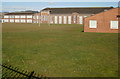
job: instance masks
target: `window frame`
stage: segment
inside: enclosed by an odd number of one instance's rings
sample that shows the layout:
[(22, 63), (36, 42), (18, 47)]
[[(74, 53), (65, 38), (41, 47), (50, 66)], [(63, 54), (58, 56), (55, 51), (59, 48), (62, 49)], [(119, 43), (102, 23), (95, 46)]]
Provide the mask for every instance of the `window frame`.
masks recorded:
[(4, 18), (9, 18), (9, 16), (7, 15), (5, 15)]
[(27, 18), (33, 18), (33, 16), (31, 15), (27, 15)]
[[(26, 15), (21, 15), (20, 18), (27, 18), (26, 17)], [(25, 17), (23, 17), (23, 16), (24, 16)]]
[[(90, 28), (93, 29), (91, 28), (96, 29), (97, 28), (97, 24), (97, 20), (89, 20), (89, 28)], [(96, 26), (91, 26), (92, 24), (91, 23), (92, 21), (96, 22), (96, 25), (95, 23)]]
[[(119, 27), (119, 25), (118, 20), (111, 20), (110, 23), (110, 29), (118, 29)], [(113, 28), (114, 26), (113, 27), (111, 22), (113, 21), (113, 22), (117, 21), (117, 25), (118, 23), (117, 28)]]

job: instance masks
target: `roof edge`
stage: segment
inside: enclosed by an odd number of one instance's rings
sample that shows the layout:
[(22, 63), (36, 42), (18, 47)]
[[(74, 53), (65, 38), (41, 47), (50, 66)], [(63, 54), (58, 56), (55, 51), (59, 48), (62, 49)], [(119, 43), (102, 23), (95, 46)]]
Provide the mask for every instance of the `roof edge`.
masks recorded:
[[(104, 12), (101, 12), (97, 14), (95, 14), (85, 18), (85, 19), (90, 17), (98, 15), (98, 14), (106, 12), (106, 11), (102, 11)], [(120, 8), (120, 7), (115, 7), (117, 8), (114, 8), (107, 10), (108, 11), (115, 9)]]

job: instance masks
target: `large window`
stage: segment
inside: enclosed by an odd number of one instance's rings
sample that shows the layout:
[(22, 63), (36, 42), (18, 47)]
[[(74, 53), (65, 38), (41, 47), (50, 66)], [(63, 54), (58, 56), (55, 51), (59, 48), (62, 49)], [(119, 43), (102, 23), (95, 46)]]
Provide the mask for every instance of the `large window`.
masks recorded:
[(110, 28), (113, 29), (118, 29), (118, 21), (110, 21)]
[(4, 18), (9, 18), (9, 16), (4, 16)]
[(10, 19), (10, 22), (14, 22), (14, 19)]
[(89, 23), (89, 28), (97, 28), (97, 21), (95, 20), (90, 20)]
[(71, 16), (68, 16), (68, 24), (71, 24)]
[(54, 17), (55, 23), (56, 25), (58, 21), (57, 17), (58, 19), (58, 16), (57, 16)]
[(15, 18), (20, 18), (20, 16), (18, 15), (16, 15)]
[(25, 18), (25, 15), (21, 15), (21, 18)]
[(14, 18), (13, 14), (12, 16), (11, 14), (10, 18)]
[(59, 24), (62, 24), (62, 16), (59, 16)]
[(83, 24), (83, 17), (81, 16), (79, 16), (79, 23), (82, 24)]
[(32, 18), (32, 15), (27, 15), (27, 18)]
[(23, 19), (21, 19), (21, 23), (24, 23), (27, 22)]
[(18, 21), (20, 20), (15, 20), (16, 23), (20, 22)]
[(27, 23), (32, 23), (32, 20), (27, 20)]
[(76, 23), (77, 21), (77, 16), (75, 14), (73, 17), (73, 22)]
[(67, 16), (64, 16), (64, 24), (68, 23), (67, 22)]
[(8, 19), (4, 19), (4, 22), (8, 22)]

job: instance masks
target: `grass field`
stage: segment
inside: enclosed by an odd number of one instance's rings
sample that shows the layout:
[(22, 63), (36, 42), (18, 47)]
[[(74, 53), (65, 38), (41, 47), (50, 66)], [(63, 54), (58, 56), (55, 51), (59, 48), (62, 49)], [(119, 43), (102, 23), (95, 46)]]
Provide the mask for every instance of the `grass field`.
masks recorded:
[(34, 71), (40, 74), (45, 75), (49, 77), (113, 77), (117, 76), (118, 70), (118, 34), (114, 33), (86, 33), (82, 32), (83, 30), (83, 26), (81, 25), (52, 25), (48, 26), (47, 24), (41, 24), (40, 28), (37, 24), (13, 24), (7, 23), (3, 25), (3, 63), (7, 63), (16, 67), (30, 71)]

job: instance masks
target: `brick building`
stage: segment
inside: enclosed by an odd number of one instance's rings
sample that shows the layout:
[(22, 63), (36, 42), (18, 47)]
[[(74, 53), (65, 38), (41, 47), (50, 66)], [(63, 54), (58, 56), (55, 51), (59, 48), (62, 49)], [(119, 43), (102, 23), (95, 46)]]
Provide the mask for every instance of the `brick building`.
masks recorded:
[(40, 12), (38, 13), (34, 13), (33, 18), (33, 23), (39, 23), (40, 21)]
[(41, 23), (45, 23), (56, 24), (83, 24), (83, 19), (86, 17), (97, 14), (106, 10), (112, 9), (114, 7), (82, 7), (78, 8), (46, 8), (42, 10), (41, 11)]
[(8, 13), (4, 15), (3, 22), (18, 23), (43, 23), (58, 24), (81, 24), (85, 23), (83, 21), (85, 17), (89, 17), (89, 16), (97, 14), (106, 10), (112, 9), (114, 7), (81, 7), (77, 8), (46, 8), (42, 10), (38, 13), (28, 12), (16, 12)]
[(33, 12), (11, 12), (13, 13), (9, 13), (5, 14), (3, 18), (2, 19), (3, 24), (4, 22), (7, 23), (33, 23), (34, 19), (33, 17), (35, 13)]
[(119, 17), (120, 15), (118, 15), (118, 9), (120, 9), (120, 8), (112, 8), (114, 9), (107, 10), (105, 11), (94, 15), (86, 18), (84, 20), (84, 32), (97, 32), (112, 33), (118, 33), (119, 32), (120, 33), (119, 29), (120, 30), (119, 22), (118, 24)]

